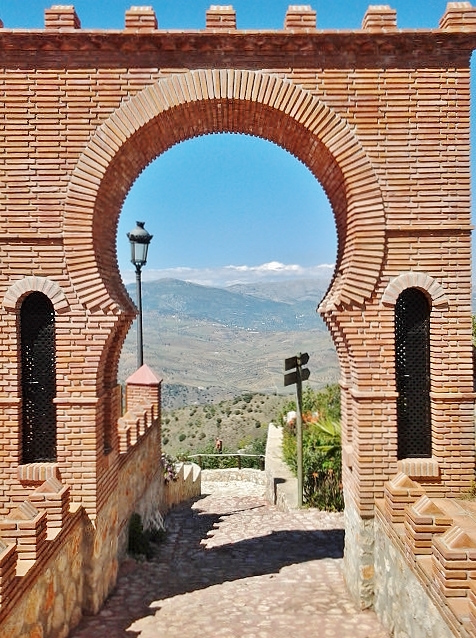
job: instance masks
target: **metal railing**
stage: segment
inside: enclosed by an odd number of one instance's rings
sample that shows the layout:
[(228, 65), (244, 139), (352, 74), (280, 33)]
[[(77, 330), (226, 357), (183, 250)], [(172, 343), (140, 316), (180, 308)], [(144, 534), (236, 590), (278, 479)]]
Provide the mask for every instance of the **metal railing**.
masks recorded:
[(242, 458), (244, 457), (259, 458), (259, 469), (263, 471), (265, 467), (265, 456), (258, 454), (234, 453), (209, 453), (207, 454), (197, 454), (187, 455), (187, 458), (192, 459), (197, 459), (197, 464), (203, 469), (203, 459), (210, 457), (219, 459), (223, 459), (229, 457), (236, 457), (236, 466), (234, 465), (231, 467), (237, 467), (237, 469), (242, 469)]

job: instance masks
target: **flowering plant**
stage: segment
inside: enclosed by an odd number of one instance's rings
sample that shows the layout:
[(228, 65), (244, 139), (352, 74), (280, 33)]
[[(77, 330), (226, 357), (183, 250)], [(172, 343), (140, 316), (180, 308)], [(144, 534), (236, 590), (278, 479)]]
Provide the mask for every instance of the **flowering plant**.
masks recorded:
[(177, 472), (174, 459), (173, 459), (168, 455), (164, 453), (161, 458), (162, 469), (165, 482), (173, 481), (177, 481)]

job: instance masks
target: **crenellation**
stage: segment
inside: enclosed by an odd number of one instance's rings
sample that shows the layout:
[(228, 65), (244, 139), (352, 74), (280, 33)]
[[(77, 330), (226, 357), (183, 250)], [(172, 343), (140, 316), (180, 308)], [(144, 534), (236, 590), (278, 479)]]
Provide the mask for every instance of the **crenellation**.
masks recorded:
[(158, 23), (156, 15), (152, 7), (150, 6), (132, 6), (125, 14), (125, 30), (132, 30), (136, 32), (142, 32), (153, 31), (158, 28)]
[(295, 30), (310, 30), (317, 28), (317, 12), (309, 5), (290, 5), (286, 12), (284, 24), (284, 29)]
[(476, 27), (476, 8), (472, 6), (470, 2), (448, 2), (445, 13), (440, 20), (439, 27), (442, 30), (450, 31), (454, 30), (457, 31), (474, 30)]
[(29, 494), (28, 499), (39, 512), (46, 512), (48, 530), (57, 529), (64, 527), (70, 508), (70, 487), (63, 485), (56, 477), (51, 477)]
[(73, 6), (69, 5), (53, 5), (52, 7), (44, 10), (45, 22), (45, 29), (51, 30), (80, 29), (81, 27), (81, 23)]
[(397, 12), (388, 5), (370, 5), (367, 10), (363, 19), (362, 25), (362, 29), (377, 32), (397, 31)]
[(40, 512), (28, 501), (23, 501), (20, 505), (14, 508), (4, 519), (0, 520), (0, 537), (6, 542), (15, 542), (18, 556), (19, 561), (34, 561), (40, 558), (46, 547), (47, 531), (46, 512)]

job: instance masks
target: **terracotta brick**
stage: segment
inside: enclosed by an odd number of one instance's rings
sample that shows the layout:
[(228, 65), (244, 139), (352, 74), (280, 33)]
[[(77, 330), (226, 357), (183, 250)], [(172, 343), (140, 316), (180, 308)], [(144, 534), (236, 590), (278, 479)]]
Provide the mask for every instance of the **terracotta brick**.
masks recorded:
[(233, 5), (211, 5), (209, 9), (206, 12), (206, 29), (236, 29), (236, 13), (232, 6)]
[[(0, 511), (6, 516), (43, 483), (53, 477), (69, 490), (72, 504), (82, 503), (94, 521), (117, 487), (118, 468), (149, 435), (157, 435), (160, 413), (160, 377), (127, 383), (127, 416), (122, 414), (116, 373), (121, 348), (136, 311), (117, 270), (115, 245), (118, 219), (125, 198), (136, 178), (154, 159), (175, 144), (200, 135), (225, 132), (254, 135), (280, 145), (302, 162), (322, 184), (334, 212), (338, 242), (335, 277), (319, 308), (334, 341), (341, 366), (343, 444), (346, 458), (345, 487), (362, 518), (373, 517), (375, 499), (385, 499), (390, 519), (403, 522), (405, 509), (426, 492), (429, 499), (458, 494), (472, 483), (474, 459), (474, 401), (471, 320), (470, 59), (476, 44), (474, 8), (467, 3), (450, 3), (437, 29), (413, 31), (398, 30), (395, 10), (381, 5), (369, 7), (360, 29), (353, 32), (317, 31), (316, 12), (309, 5), (291, 5), (284, 17), (284, 30), (240, 32), (232, 5), (212, 5), (205, 15), (205, 30), (161, 32), (151, 7), (132, 7), (126, 13), (123, 31), (84, 31), (72, 6), (55, 5), (45, 11), (45, 29), (37, 31), (0, 29), (2, 57), (0, 107), (1, 221), (0, 324), (0, 427), (4, 456), (0, 456)], [(21, 396), (18, 318), (23, 299), (34, 290), (45, 294), (54, 306), (57, 356), (57, 463), (21, 464)], [(422, 462), (397, 458), (394, 310), (398, 295), (407, 287), (417, 287), (431, 299), (430, 347), (432, 456)]]

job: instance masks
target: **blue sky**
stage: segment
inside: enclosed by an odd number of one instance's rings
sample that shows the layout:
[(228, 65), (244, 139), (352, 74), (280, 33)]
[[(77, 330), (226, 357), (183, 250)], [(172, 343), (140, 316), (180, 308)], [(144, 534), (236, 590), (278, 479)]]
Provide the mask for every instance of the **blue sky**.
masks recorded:
[[(126, 283), (134, 279), (126, 234), (140, 219), (153, 235), (148, 262), (142, 273), (144, 279), (172, 276), (202, 283), (223, 285), (238, 282), (330, 274), (335, 260), (336, 242), (334, 219), (326, 198), (319, 184), (306, 168), (288, 153), (271, 143), (252, 137), (233, 135), (211, 135), (181, 143), (161, 155), (136, 181), (125, 202), (120, 219), (117, 242), (119, 264)], [(281, 29), (290, 0), (227, 0), (220, 3), (209, 0), (159, 0), (139, 3), (132, 0), (70, 0), (75, 7), (84, 29), (123, 29), (125, 11), (135, 4), (150, 4), (154, 7), (161, 29), (202, 29), (205, 25), (205, 13), (210, 4), (232, 4), (237, 14), (237, 26), (241, 29)], [(317, 11), (319, 29), (359, 29), (370, 0), (315, 0), (308, 3)], [(389, 0), (389, 4), (397, 10), (397, 23), (400, 28), (436, 28), (446, 8), (446, 0)], [(46, 0), (0, 0), (0, 18), (6, 28), (44, 28), (44, 8), (60, 3)]]

